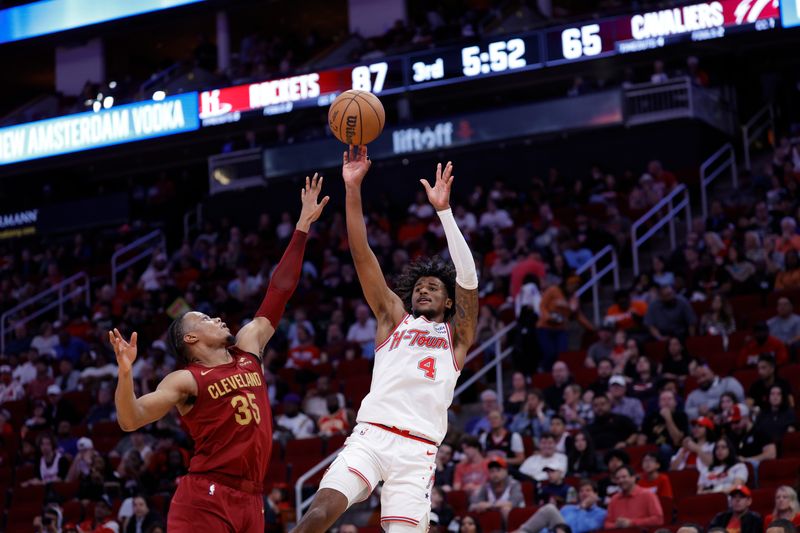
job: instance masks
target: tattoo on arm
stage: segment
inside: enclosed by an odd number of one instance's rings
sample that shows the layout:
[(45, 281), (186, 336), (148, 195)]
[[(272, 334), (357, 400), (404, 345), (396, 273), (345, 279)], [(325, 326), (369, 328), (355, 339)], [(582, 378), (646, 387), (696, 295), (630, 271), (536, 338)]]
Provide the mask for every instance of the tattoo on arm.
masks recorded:
[(454, 332), (455, 337), (454, 341), (458, 344), (469, 348), (474, 341), (475, 337), (478, 318), (478, 289), (468, 290), (456, 285), (456, 308), (453, 320)]

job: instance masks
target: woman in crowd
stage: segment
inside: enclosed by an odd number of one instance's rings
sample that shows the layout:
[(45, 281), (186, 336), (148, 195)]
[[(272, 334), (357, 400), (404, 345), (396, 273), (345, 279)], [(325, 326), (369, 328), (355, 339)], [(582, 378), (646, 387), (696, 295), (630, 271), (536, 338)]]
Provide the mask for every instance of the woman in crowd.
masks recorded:
[(784, 392), (781, 386), (777, 385), (773, 385), (770, 389), (769, 394), (769, 408), (761, 411), (756, 420), (756, 426), (770, 437), (775, 443), (780, 443), (785, 433), (796, 430), (796, 417), (794, 409), (791, 408), (788, 397)]
[(641, 355), (636, 359), (635, 366), (635, 374), (632, 382), (629, 388), (629, 395), (641, 401), (643, 406), (647, 406), (655, 397), (658, 391), (657, 386), (657, 377), (653, 372), (653, 364), (647, 356)]
[(670, 337), (667, 341), (667, 349), (661, 365), (661, 377), (666, 380), (676, 381), (680, 385), (684, 384), (691, 370), (691, 365), (692, 359), (683, 343), (676, 337)]
[(713, 454), (715, 438), (715, 426), (712, 420), (706, 417), (700, 417), (692, 422), (691, 435), (684, 438), (681, 448), (673, 455), (670, 465), (670, 470), (682, 470), (688, 468), (696, 468), (700, 471), (708, 469), (713, 459)]
[(712, 297), (708, 311), (701, 316), (700, 334), (715, 336), (719, 335), (726, 337), (733, 333), (736, 329), (735, 321), (732, 309), (729, 303), (721, 294), (717, 293)]
[(600, 471), (600, 465), (591, 436), (586, 429), (580, 429), (568, 442), (568, 475), (579, 477), (590, 477), (596, 474)]
[(526, 378), (522, 372), (513, 372), (511, 383), (512, 390), (507, 399), (504, 405), (505, 412), (509, 415), (513, 416), (520, 412), (521, 409), (527, 399), (528, 393)]
[(767, 515), (764, 524), (768, 525), (774, 520), (783, 519), (788, 520), (796, 526), (800, 527), (800, 505), (796, 491), (792, 488), (784, 485), (779, 487), (776, 491), (775, 496), (775, 504), (772, 513)]
[(749, 476), (747, 468), (743, 462), (739, 461), (735, 447), (729, 438), (723, 437), (718, 439), (714, 447), (712, 464), (708, 470), (701, 470), (698, 482), (698, 494), (719, 492), (727, 493), (734, 487), (738, 485), (746, 485)]

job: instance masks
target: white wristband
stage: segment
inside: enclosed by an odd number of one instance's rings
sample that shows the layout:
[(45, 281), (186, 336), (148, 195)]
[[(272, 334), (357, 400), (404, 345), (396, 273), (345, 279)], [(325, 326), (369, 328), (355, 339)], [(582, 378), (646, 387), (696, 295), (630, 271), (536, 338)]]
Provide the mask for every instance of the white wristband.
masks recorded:
[(456, 270), (456, 282), (463, 288), (469, 290), (473, 290), (478, 288), (478, 279), (474, 259), (467, 243), (456, 223), (452, 211), (449, 207), (448, 209), (437, 212), (443, 227), (447, 241), (450, 254)]

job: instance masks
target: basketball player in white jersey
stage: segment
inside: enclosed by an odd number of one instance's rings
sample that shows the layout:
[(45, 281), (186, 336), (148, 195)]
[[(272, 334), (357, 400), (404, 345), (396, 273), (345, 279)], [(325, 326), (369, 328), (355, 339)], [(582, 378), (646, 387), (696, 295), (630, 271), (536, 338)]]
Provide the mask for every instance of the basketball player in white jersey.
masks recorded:
[(420, 180), (442, 223), (455, 269), (439, 259), (425, 259), (408, 266), (398, 281), (395, 292), (389, 289), (376, 257), (369, 247), (363, 213), (360, 186), (370, 166), (366, 147), (352, 148), (343, 157), (343, 175), (346, 191), (346, 216), (349, 244), (359, 279), (368, 303), (378, 320), (374, 366), (370, 393), (364, 398), (357, 416), (357, 424), (342, 451), (323, 477), (313, 503), (294, 531), (320, 533), (328, 530), (349, 506), (367, 498), (380, 481), (384, 482), (381, 494), (381, 524), (388, 533), (427, 531), (436, 452), (447, 431), (447, 414), (461, 367), (474, 340), (478, 314), (478, 281), (473, 256), (456, 224), (448, 201), (453, 180), (451, 164), (437, 166), (435, 186), (431, 187), (427, 180)]

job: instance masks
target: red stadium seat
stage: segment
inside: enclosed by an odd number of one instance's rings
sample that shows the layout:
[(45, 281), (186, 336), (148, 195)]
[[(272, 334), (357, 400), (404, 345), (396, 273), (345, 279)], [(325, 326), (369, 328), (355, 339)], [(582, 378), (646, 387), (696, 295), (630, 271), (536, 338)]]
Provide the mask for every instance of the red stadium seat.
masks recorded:
[(265, 479), (265, 483), (286, 483), (288, 479), (287, 466), (285, 462), (273, 459), (269, 464), (267, 473)]
[(800, 467), (800, 458), (791, 457), (793, 458), (786, 458), (762, 461), (759, 465), (758, 472), (759, 488), (776, 488), (781, 485), (788, 485), (793, 487), (797, 484)]
[(77, 495), (80, 483), (77, 481), (70, 482), (65, 481), (51, 482), (50, 489), (64, 501), (68, 501), (78, 496)]
[(677, 522), (692, 522), (702, 524), (708, 524), (717, 513), (728, 508), (728, 504), (726, 495), (721, 493), (713, 493), (709, 494), (704, 494), (682, 498), (677, 508)]
[(657, 451), (657, 446), (652, 444), (646, 444), (648, 445), (626, 447), (624, 450), (630, 457), (630, 465), (638, 470), (641, 466), (641, 462), (645, 454), (649, 452), (653, 452)]
[[(297, 458), (290, 463), (290, 471), (289, 484), (293, 486), (299, 478), (309, 471), (322, 461), (320, 458)], [(327, 468), (322, 468), (310, 478), (304, 481), (304, 485), (318, 485)]]
[(781, 454), (784, 457), (800, 457), (800, 432), (787, 432), (782, 439)]
[(36, 477), (35, 469), (35, 465), (21, 465), (16, 468), (15, 473), (15, 481), (17, 485)]
[(539, 507), (533, 506), (528, 506), (520, 508), (515, 508), (510, 511), (508, 518), (507, 531), (515, 531), (537, 511)]
[(659, 500), (661, 505), (662, 510), (664, 519), (663, 524), (672, 524), (674, 520), (675, 507), (673, 498), (659, 496)]
[(751, 386), (755, 381), (759, 379), (758, 372), (756, 368), (750, 368), (744, 369), (737, 370), (733, 373), (733, 377), (737, 379), (741, 384), (745, 392), (749, 390)]
[(584, 368), (584, 361), (586, 357), (586, 350), (578, 350), (576, 351), (568, 351), (562, 352), (558, 355), (558, 359), (566, 363), (572, 373), (576, 372), (579, 369)]
[(491, 510), (480, 513), (469, 513), (480, 525), (483, 533), (495, 533), (503, 531), (503, 518), (501, 512), (494, 510)]
[(678, 471), (666, 471), (667, 475), (669, 478), (676, 501), (680, 501), (684, 497), (696, 495), (697, 489), (697, 483), (699, 475), (698, 471), (695, 469), (685, 469)]
[(323, 439), (319, 437), (304, 439), (295, 439), (287, 442), (284, 452), (284, 459), (287, 463), (291, 463), (295, 460), (300, 459), (314, 459), (321, 460), (323, 457)]
[(771, 488), (760, 488), (758, 489), (752, 489), (752, 502), (751, 509), (762, 515), (762, 517), (766, 517), (766, 515), (771, 513), (774, 507), (775, 497), (775, 489)]
[(363, 358), (356, 358), (358, 359), (344, 360), (340, 362), (336, 372), (337, 377), (344, 379), (347, 379), (353, 376), (366, 375), (371, 375), (371, 361)]
[(597, 372), (596, 368), (589, 368), (581, 367), (576, 370), (573, 374), (575, 382), (579, 385), (584, 389), (588, 388), (591, 384), (597, 380)]
[(77, 523), (82, 521), (84, 509), (82, 503), (75, 498), (64, 503), (62, 507), (63, 511), (63, 522), (70, 522)]
[(449, 505), (453, 507), (455, 515), (462, 515), (467, 512), (469, 505), (469, 498), (466, 491), (460, 490), (452, 490), (446, 494), (446, 500)]
[(729, 343), (728, 350), (733, 352), (737, 352), (746, 344), (747, 340), (753, 334), (749, 331), (743, 331), (739, 330), (732, 333), (729, 337)]
[(717, 375), (724, 376), (730, 375), (733, 371), (736, 365), (737, 353), (729, 352), (721, 352), (717, 353), (711, 353), (704, 357), (708, 362), (710, 367)]
[(687, 338), (686, 345), (687, 350), (692, 357), (701, 358), (707, 358), (709, 354), (719, 353), (724, 351), (723, 340), (721, 336), (710, 336), (697, 336)]
[(524, 435), (526, 436), (522, 436), (524, 451), (526, 457), (530, 457), (535, 451), (535, 445), (532, 437), (528, 435)]
[(530, 481), (522, 481), (521, 484), (521, 488), (524, 496), (525, 504), (531, 506), (536, 504), (536, 489), (534, 483)]
[(334, 435), (326, 439), (325, 444), (325, 453), (326, 455), (330, 454), (339, 449), (343, 447), (348, 435)]
[(533, 375), (532, 380), (532, 387), (537, 388), (543, 390), (550, 386), (554, 384), (553, 376), (549, 373), (544, 372), (540, 372)]

